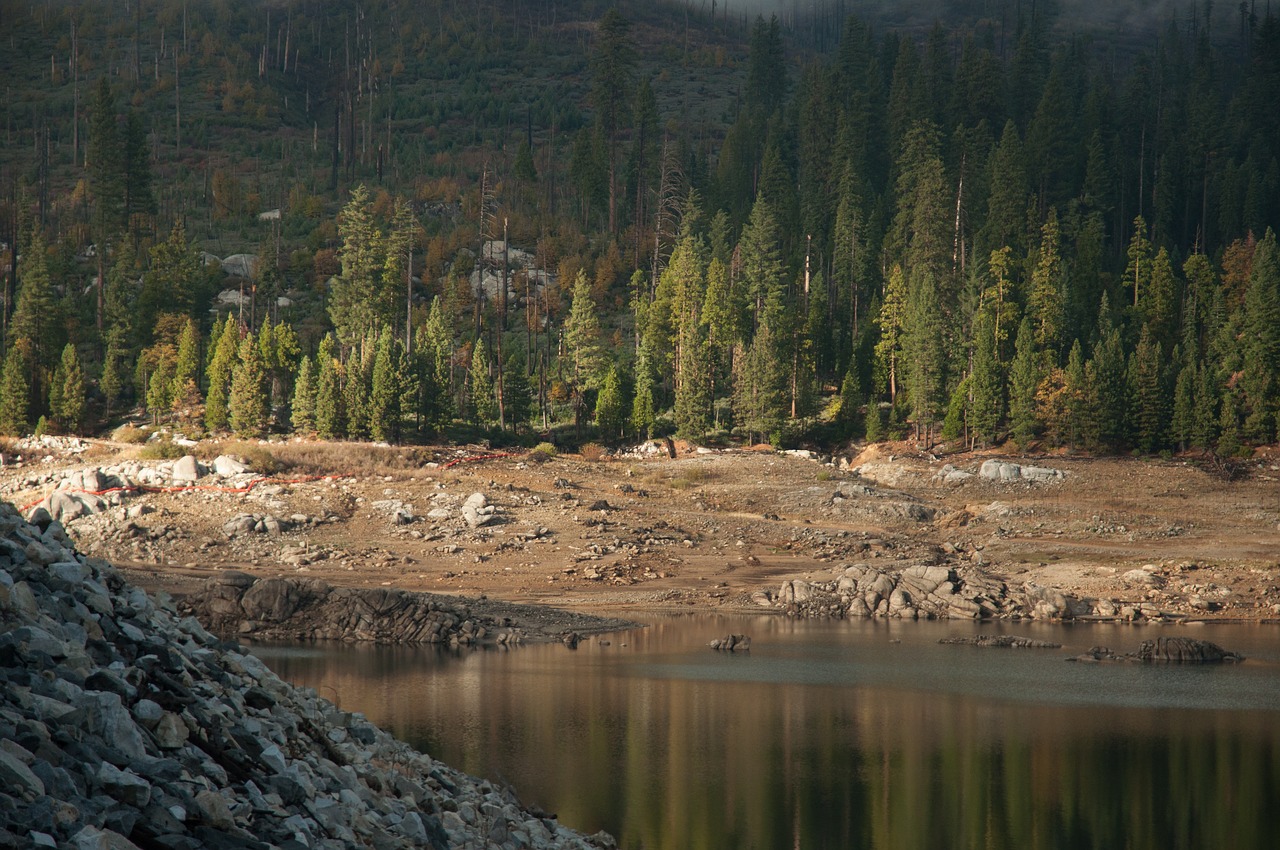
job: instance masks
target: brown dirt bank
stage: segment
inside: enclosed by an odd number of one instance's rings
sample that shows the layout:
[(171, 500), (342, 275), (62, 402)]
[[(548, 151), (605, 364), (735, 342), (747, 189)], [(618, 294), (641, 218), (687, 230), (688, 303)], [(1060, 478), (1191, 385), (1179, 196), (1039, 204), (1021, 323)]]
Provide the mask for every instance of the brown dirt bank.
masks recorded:
[[(904, 445), (877, 445), (836, 463), (771, 451), (699, 452), (685, 446), (674, 461), (656, 453), (591, 462), (564, 456), (539, 465), (511, 457), (443, 467), (465, 449), (403, 449), (338, 444), (288, 443), (242, 449), (241, 454), (270, 453), (292, 483), (265, 482), (242, 494), (209, 489), (202, 477), (193, 491), (128, 493), (100, 513), (67, 523), (81, 550), (112, 560), (138, 585), (183, 595), (226, 569), (260, 577), (312, 578), (342, 587), (406, 589), (463, 597), (470, 606), (529, 603), (614, 616), (633, 612), (757, 607), (751, 597), (793, 579), (830, 581), (836, 568), (850, 563), (894, 570), (916, 564), (973, 565), (1009, 585), (1031, 583), (1085, 598), (1102, 599), (1198, 619), (1269, 619), (1280, 615), (1280, 468), (1270, 455), (1259, 456), (1233, 481), (1189, 461), (1052, 457), (1003, 459), (1062, 471), (1052, 481), (995, 481), (944, 472), (977, 473), (989, 455), (963, 454), (935, 460)], [(0, 495), (22, 507), (48, 495), (67, 474), (95, 467), (109, 473), (127, 469), (132, 447), (96, 444), (85, 453), (48, 449), (0, 472)], [(236, 445), (194, 449), (211, 462), (215, 452), (237, 453)]]

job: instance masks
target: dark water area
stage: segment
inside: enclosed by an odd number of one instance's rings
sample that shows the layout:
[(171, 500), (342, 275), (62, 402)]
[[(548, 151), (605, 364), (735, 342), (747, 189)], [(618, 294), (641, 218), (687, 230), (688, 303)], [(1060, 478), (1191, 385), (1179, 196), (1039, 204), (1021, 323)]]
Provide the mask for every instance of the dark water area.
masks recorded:
[[(558, 814), (562, 823), (584, 831), (609, 830), (624, 848), (1133, 848), (1280, 848), (1280, 628), (1264, 626), (1158, 627), (957, 623), (795, 622), (779, 618), (699, 616), (654, 619), (649, 628), (586, 641), (574, 651), (559, 644), (461, 651), (351, 646), (257, 646), (254, 650), (285, 679), (305, 685), (455, 767), (513, 786), (524, 801)], [(1163, 634), (1204, 638), (1248, 656), (1242, 664), (1200, 667), (1070, 663), (1063, 659), (1099, 644), (1123, 651)], [(1061, 651), (938, 645), (940, 637), (1002, 632), (1056, 641)], [(750, 653), (722, 654), (708, 649), (709, 640), (732, 631), (753, 636)]]

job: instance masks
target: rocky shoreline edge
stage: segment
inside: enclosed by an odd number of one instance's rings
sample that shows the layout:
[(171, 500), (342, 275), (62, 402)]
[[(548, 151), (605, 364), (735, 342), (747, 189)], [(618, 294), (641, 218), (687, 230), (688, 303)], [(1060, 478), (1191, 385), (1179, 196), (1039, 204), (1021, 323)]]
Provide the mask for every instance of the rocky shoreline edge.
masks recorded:
[(384, 587), (370, 588), (338, 587), (317, 579), (261, 578), (237, 570), (227, 570), (176, 602), (179, 612), (192, 615), (221, 637), (253, 640), (369, 642), (380, 644), (432, 644), (456, 647), (487, 643), (514, 645), (529, 641), (564, 641), (568, 636), (611, 632), (640, 627), (637, 623), (544, 606), (480, 600)]
[(27, 523), (10, 505), (0, 503), (0, 673), (5, 683), (0, 700), (0, 846), (186, 850), (217, 848), (337, 850), (354, 846), (389, 848), (614, 848), (608, 834), (582, 835), (562, 826), (551, 815), (523, 806), (511, 790), (457, 771), (393, 738), (358, 714), (342, 711), (310, 690), (288, 685), (240, 647), (220, 640), (163, 596), (153, 598), (126, 583), (108, 563), (79, 554), (56, 520), (43, 528)]

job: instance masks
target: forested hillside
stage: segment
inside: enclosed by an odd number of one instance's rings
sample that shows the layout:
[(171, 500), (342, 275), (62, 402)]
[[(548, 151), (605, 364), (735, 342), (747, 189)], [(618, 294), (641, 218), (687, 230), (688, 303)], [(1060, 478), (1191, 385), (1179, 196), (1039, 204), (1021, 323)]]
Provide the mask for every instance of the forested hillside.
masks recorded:
[(1280, 407), (1280, 169), (1280, 23), (1265, 12), (1125, 3), (1090, 18), (1087, 3), (977, 0), (939, 4), (929, 21), (886, 3), (607, 2), (598, 0), (368, 2), (176, 0), (31, 4), (2, 1), (5, 141), (0, 159), (0, 238), (5, 242), (0, 432), (102, 431), (140, 414), (182, 432), (290, 433), (395, 441), (439, 438), (512, 440), (564, 426), (578, 439), (618, 440), (662, 433), (791, 444), (893, 436), (1151, 452), (1191, 449), (1230, 454), (1277, 439)]

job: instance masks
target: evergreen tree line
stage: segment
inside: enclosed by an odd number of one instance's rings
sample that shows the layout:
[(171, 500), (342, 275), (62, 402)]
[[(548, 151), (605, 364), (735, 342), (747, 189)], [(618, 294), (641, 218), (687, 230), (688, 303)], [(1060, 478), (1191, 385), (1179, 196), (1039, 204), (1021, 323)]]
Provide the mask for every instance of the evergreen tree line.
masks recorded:
[[(1207, 32), (1168, 31), (1153, 51), (1118, 69), (1077, 41), (1053, 48), (1035, 24), (1020, 26), (1007, 57), (989, 32), (933, 31), (922, 43), (848, 19), (836, 54), (807, 62), (793, 84), (778, 22), (756, 21), (735, 119), (717, 151), (663, 134), (650, 80), (637, 80), (627, 21), (613, 8), (602, 19), (590, 54), (592, 123), (578, 134), (569, 159), (583, 228), (598, 228), (597, 256), (627, 256), (634, 271), (623, 286), (584, 268), (547, 288), (539, 321), (473, 297), (459, 262), (415, 299), (412, 268), (421, 225), (403, 200), (379, 216), (362, 186), (353, 190), (336, 223), (338, 272), (325, 289), (324, 315), (302, 324), (235, 315), (200, 333), (210, 285), (180, 225), (151, 249), (141, 278), (120, 206), (126, 166), (90, 178), (88, 192), (100, 233), (95, 330), (75, 327), (75, 312), (60, 312), (40, 227), (25, 228), (21, 285), (6, 336), (0, 428), (13, 433), (41, 418), (67, 430), (83, 425), (87, 399), (144, 404), (156, 419), (173, 417), (246, 434), (297, 427), (326, 436), (398, 440), (461, 420), (516, 429), (560, 413), (612, 440), (672, 431), (694, 438), (732, 430), (747, 439), (794, 440), (831, 425), (827, 436), (963, 438), (976, 445), (1011, 438), (1101, 450), (1238, 449), (1242, 444), (1274, 441), (1280, 423), (1280, 277), (1273, 226), (1280, 211), (1275, 103), (1280, 101), (1280, 26), (1270, 17), (1257, 24), (1245, 59), (1211, 42)], [(101, 88), (88, 146), (93, 150), (124, 123)], [(539, 179), (526, 160), (523, 181)]]

